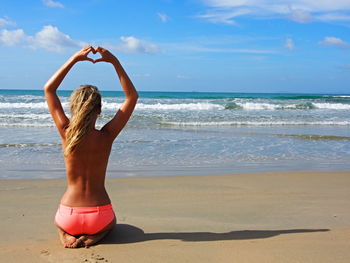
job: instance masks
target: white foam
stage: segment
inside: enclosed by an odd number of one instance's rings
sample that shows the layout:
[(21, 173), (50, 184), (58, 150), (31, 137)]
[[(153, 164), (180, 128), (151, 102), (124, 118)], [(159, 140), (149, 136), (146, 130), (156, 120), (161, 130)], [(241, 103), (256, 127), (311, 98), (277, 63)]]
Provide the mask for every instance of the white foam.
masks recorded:
[(224, 106), (216, 104), (208, 103), (196, 103), (176, 104), (162, 104), (158, 103), (156, 104), (138, 104), (136, 108), (142, 110), (146, 109), (157, 110), (190, 110), (194, 111), (203, 110), (221, 110), (225, 109)]
[[(159, 111), (180, 110), (180, 111), (187, 110), (191, 111), (212, 110), (224, 110), (226, 105), (222, 105), (208, 102), (199, 102), (197, 103), (161, 103), (151, 104), (139, 103), (136, 105), (136, 109), (141, 110), (155, 110)], [(272, 110), (295, 109), (299, 109), (304, 108), (299, 104), (277, 104), (267, 103), (245, 102), (235, 102), (239, 107), (245, 110)], [(48, 110), (47, 102), (29, 102), (31, 103), (19, 102), (14, 103), (6, 102), (0, 102), (0, 109), (43, 109)], [(350, 104), (334, 103), (310, 103), (314, 108), (319, 109), (342, 110), (350, 110)], [(118, 110), (123, 103), (109, 102), (104, 101), (102, 104), (102, 108), (106, 110)], [(62, 102), (62, 106), (67, 110), (69, 105), (69, 102)], [(309, 108), (305, 104), (305, 109)]]
[(322, 109), (339, 110), (350, 110), (350, 106), (349, 104), (333, 103), (313, 103), (314, 106), (318, 109)]
[[(306, 104), (305, 105), (299, 104), (279, 104), (263, 103), (243, 102), (245, 103), (240, 102), (236, 102), (236, 104), (245, 110), (281, 110), (288, 109), (292, 110), (299, 109), (305, 109), (305, 110), (310, 108), (310, 106)], [(348, 104), (334, 103), (310, 103), (311, 106), (316, 109), (320, 109), (339, 110), (350, 110), (350, 105)]]
[[(189, 103), (169, 104), (165, 104), (161, 103), (151, 104), (138, 103), (136, 106), (136, 110), (155, 110), (159, 111), (180, 110), (200, 111), (203, 110), (223, 110), (226, 108), (222, 105), (210, 103), (204, 102), (206, 103)], [(121, 105), (121, 103), (117, 103), (105, 102), (101, 105), (103, 109), (114, 110), (118, 110)]]
[(0, 125), (0, 127), (34, 127), (32, 128), (39, 127), (54, 127), (53, 121), (52, 123), (38, 123), (34, 122), (28, 123), (11, 123), (1, 122)]
[(236, 104), (246, 110), (275, 110), (281, 107), (281, 105), (265, 103), (255, 103), (249, 102), (241, 103), (237, 102)]
[[(0, 109), (19, 109), (23, 108), (30, 109), (48, 109), (47, 103), (45, 102), (27, 103), (22, 102), (12, 103), (7, 102), (3, 103), (0, 103)], [(67, 102), (63, 102), (62, 105), (63, 107), (67, 107), (68, 105), (68, 103)]]
[(33, 120), (41, 119), (43, 120), (48, 119), (52, 119), (51, 116), (51, 114), (39, 113), (41, 114), (28, 113), (30, 114), (0, 114), (0, 118), (9, 119), (17, 118), (24, 119), (35, 119)]
[(38, 109), (43, 108), (47, 108), (47, 104), (44, 102), (41, 102), (37, 103), (0, 103), (0, 108), (4, 109), (8, 109), (25, 108), (32, 108)]
[(269, 111), (278, 110), (284, 110), (288, 109), (292, 110), (301, 109), (307, 109), (309, 108), (308, 105), (292, 104), (280, 104), (262, 103), (258, 103), (247, 102), (243, 103), (236, 103), (238, 106), (245, 110), (271, 110)]
[[(139, 103), (136, 105), (136, 109), (141, 110), (191, 110), (195, 111), (202, 110), (221, 110), (226, 109), (222, 105), (210, 103), (204, 102), (206, 103), (190, 103), (168, 104), (159, 103), (153, 104), (149, 104)], [(3, 109), (48, 109), (47, 102), (27, 103), (20, 102), (18, 103), (10, 103), (6, 102), (4, 103), (0, 103), (0, 108)], [(118, 110), (123, 103), (106, 102), (102, 102), (102, 109), (113, 110)], [(62, 106), (67, 109), (68, 107), (68, 102), (62, 102)]]

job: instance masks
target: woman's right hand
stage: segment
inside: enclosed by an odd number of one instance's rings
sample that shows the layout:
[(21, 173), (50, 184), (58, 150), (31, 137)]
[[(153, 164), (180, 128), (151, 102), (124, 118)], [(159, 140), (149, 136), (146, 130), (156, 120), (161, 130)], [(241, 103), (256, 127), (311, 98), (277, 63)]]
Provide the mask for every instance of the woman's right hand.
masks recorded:
[(98, 47), (94, 50), (97, 52), (101, 54), (101, 58), (95, 60), (94, 63), (101, 62), (107, 62), (112, 63), (116, 61), (118, 61), (116, 57), (110, 52), (108, 50), (101, 47)]
[(88, 54), (91, 52), (95, 53), (96, 52), (94, 48), (90, 45), (83, 48), (77, 52), (73, 55), (73, 58), (76, 62), (81, 61), (86, 61), (86, 60), (94, 63), (94, 60), (88, 57)]

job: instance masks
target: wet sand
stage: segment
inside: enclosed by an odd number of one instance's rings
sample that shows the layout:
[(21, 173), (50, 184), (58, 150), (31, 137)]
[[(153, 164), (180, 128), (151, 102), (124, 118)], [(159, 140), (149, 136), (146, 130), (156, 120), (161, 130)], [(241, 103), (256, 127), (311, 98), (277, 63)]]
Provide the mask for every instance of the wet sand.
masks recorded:
[(284, 172), (195, 176), (160, 177), (148, 178), (124, 178), (108, 179), (106, 185), (117, 215), (118, 224), (105, 240), (93, 247), (76, 249), (65, 249), (60, 244), (53, 221), (59, 199), (65, 189), (65, 180), (0, 180), (0, 226), (2, 237), (0, 241), (0, 262), (261, 262), (350, 262), (350, 171), (308, 172)]

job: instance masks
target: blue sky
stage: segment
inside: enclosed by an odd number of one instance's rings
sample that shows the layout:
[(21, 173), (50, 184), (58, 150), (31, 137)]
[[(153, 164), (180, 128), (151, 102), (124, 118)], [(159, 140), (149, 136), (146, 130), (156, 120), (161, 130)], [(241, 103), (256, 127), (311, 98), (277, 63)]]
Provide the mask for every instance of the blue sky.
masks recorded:
[[(350, 0), (299, 0), (295, 1), (249, 0), (157, 0), (150, 1), (118, 0), (37, 0), (19, 1), (1, 0), (0, 19), (0, 89), (41, 89), (44, 83), (67, 58), (81, 47), (88, 44), (105, 46), (118, 57), (138, 89), (144, 91), (195, 91), (262, 92), (350, 93)], [(88, 83), (96, 85), (102, 90), (120, 89), (111, 64), (82, 62), (75, 66), (62, 84), (62, 89), (73, 89), (79, 85)]]

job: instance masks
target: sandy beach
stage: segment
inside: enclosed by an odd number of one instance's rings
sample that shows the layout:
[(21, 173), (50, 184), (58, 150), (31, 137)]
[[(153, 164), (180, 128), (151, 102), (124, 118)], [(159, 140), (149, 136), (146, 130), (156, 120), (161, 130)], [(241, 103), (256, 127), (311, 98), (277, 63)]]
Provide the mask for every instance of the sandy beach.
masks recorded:
[(53, 218), (60, 198), (65, 188), (65, 180), (2, 180), (0, 184), (0, 227), (2, 235), (0, 243), (0, 262), (244, 262), (350, 262), (350, 172), (312, 172), (284, 172), (198, 176), (157, 177), (151, 178), (115, 178), (107, 180), (106, 186), (117, 214), (118, 224), (102, 243), (89, 248), (65, 249), (61, 247), (53, 222)]

